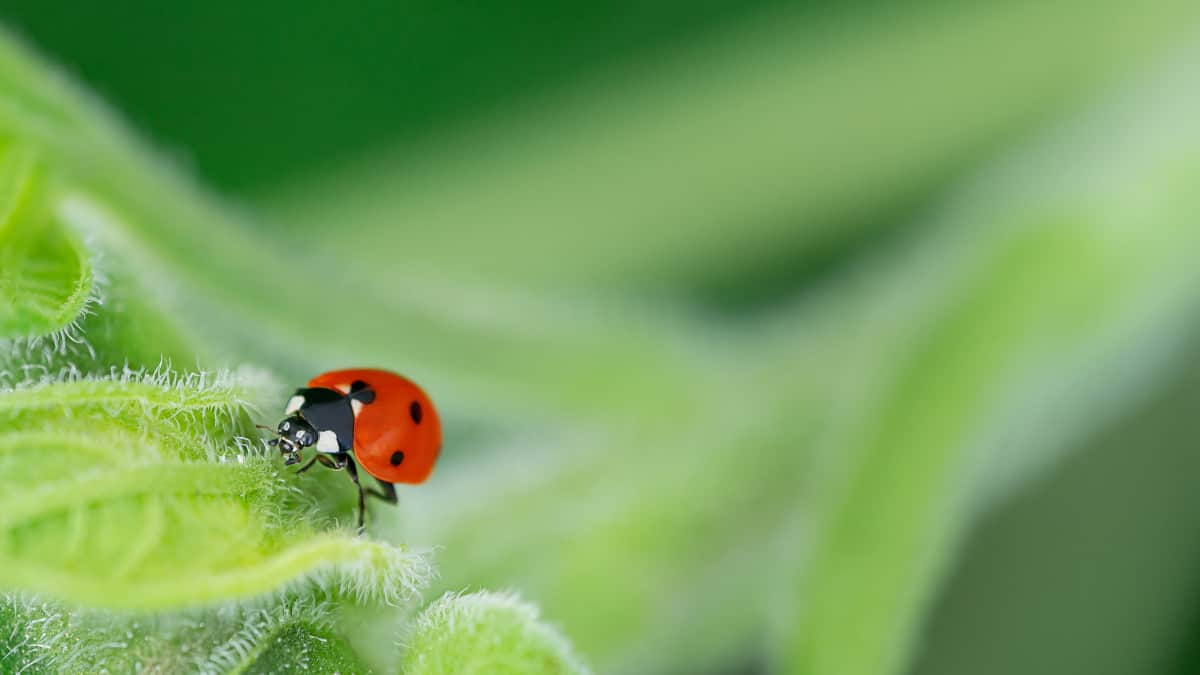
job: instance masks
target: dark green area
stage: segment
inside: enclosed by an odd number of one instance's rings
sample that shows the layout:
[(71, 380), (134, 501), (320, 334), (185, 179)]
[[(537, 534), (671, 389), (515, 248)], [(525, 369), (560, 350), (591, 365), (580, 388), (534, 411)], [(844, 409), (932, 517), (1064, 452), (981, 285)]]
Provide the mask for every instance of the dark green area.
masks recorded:
[(655, 50), (666, 49), (684, 37), (737, 19), (778, 1), (769, 0), (729, 3), (718, 0), (591, 3), (494, 3), (382, 2), (306, 4), (302, 7), (280, 0), (257, 2), (160, 3), (144, 0), (109, 3), (15, 0), (0, 7), (0, 18), (113, 103), (134, 125), (193, 165), (209, 181), (228, 190), (249, 191), (337, 158), (351, 156), (375, 145), (434, 136), (462, 121), (602, 68), (628, 63)]
[(1136, 673), (1196, 673), (1200, 652), (1196, 647), (1195, 600), (1200, 593), (1200, 514), (1195, 507), (1195, 477), (1200, 470), (1200, 454), (1177, 439), (1196, 436), (1200, 428), (1193, 412), (1200, 403), (1200, 369), (1193, 368), (1138, 412), (1090, 442), (1091, 451), (1077, 455), (977, 528), (932, 614), (926, 647), (911, 672), (916, 675), (1039, 673), (1089, 673), (1093, 675)]

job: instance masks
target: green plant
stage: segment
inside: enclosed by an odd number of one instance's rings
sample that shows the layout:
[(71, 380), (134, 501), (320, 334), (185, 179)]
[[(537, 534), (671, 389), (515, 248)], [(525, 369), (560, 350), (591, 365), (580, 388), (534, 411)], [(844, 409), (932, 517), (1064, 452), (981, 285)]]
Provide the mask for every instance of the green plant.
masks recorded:
[[(329, 504), (304, 490), (250, 439), (261, 410), (274, 408), (285, 390), (262, 369), (198, 370), (173, 365), (212, 361), (199, 346), (187, 281), (166, 270), (156, 239), (129, 226), (138, 216), (170, 233), (177, 215), (202, 223), (205, 238), (229, 225), (172, 178), (155, 198), (176, 205), (163, 211), (143, 198), (162, 184), (97, 110), (7, 40), (0, 47), (5, 139), (0, 154), (0, 333), (5, 347), (0, 365), (0, 499), (0, 562), (6, 592), (0, 611), (6, 630), (0, 661), (5, 671), (150, 672), (204, 671), (275, 672), (296, 667), (357, 672), (367, 667), (340, 627), (347, 614), (377, 610), (381, 625), (404, 620), (433, 575), (431, 555), (355, 534), (332, 519)], [(470, 658), (463, 644), (497, 639), (514, 649), (506, 658), (514, 671), (585, 672), (559, 637), (520, 604), (507, 600), (482, 613), (469, 609), (488, 597), (466, 596), (437, 605), (420, 626), (441, 628), (419, 651), (431, 663), (422, 672), (441, 673), (440, 660)], [(370, 668), (395, 671), (400, 655), (398, 631), (371, 646)], [(467, 635), (444, 621), (462, 608), (472, 618)]]
[[(1094, 85), (1195, 12), (1187, 3), (1155, 2), (1143, 33), (1125, 32), (1119, 20), (1088, 27), (1113, 45), (1103, 62), (1058, 44), (1056, 27), (1073, 20), (1082, 3), (1058, 2), (954, 9), (929, 32), (928, 16), (845, 29), (850, 47), (795, 74), (797, 36), (813, 30), (788, 14), (708, 44), (712, 69), (747, 95), (710, 101), (706, 82), (679, 77), (676, 91), (647, 91), (629, 142), (616, 147), (603, 93), (562, 107), (562, 127), (527, 128), (513, 141), (491, 138), (503, 160), (471, 173), (433, 159), (400, 180), (420, 198), (410, 216), (430, 229), (371, 226), (399, 211), (377, 187), (392, 171), (386, 159), (293, 198), (288, 223), (304, 236), (277, 240), (249, 226), (153, 156), (96, 104), (11, 41), (0, 41), (0, 359), (0, 586), (11, 592), (0, 606), (1, 664), (9, 670), (154, 670), (456, 672), (580, 672), (585, 668), (532, 606), (492, 593), (455, 594), (464, 588), (517, 586), (604, 671), (707, 670), (744, 659), (766, 641), (780, 668), (797, 673), (897, 673), (905, 667), (937, 584), (970, 525), (1162, 384), (1184, 358), (1198, 308), (1194, 182), (1199, 172), (1190, 68), (1165, 68), (1161, 86), (1127, 92), (1087, 121), (1048, 133), (995, 169), (951, 190), (940, 212), (876, 245), (871, 236), (894, 222), (871, 217), (925, 189), (1015, 127), (1059, 110), (1058, 84)], [(436, 485), (403, 493), (401, 510), (374, 509), (367, 538), (350, 534), (351, 493), (335, 474), (295, 479), (245, 438), (316, 365), (388, 364), (434, 384), (447, 412), (447, 453)], [(769, 166), (753, 162), (794, 129), (793, 112), (809, 110), (805, 139), (857, 143), (856, 124), (836, 124), (864, 88), (846, 84), (886, 66), (898, 82), (964, 82), (925, 41), (951, 49), (982, 43), (1004, 52), (1031, 22), (1047, 29), (1017, 64), (979, 57), (995, 73), (962, 110), (928, 98), (885, 120), (885, 157), (848, 154), (832, 165), (786, 150)], [(686, 303), (778, 256), (802, 271), (806, 295), (762, 313), (721, 320)], [(673, 174), (660, 164), (696, 138), (719, 139), (726, 117), (772, 110), (744, 153), (713, 141), (704, 161)], [(554, 237), (589, 199), (593, 169), (626, 214), (585, 207), (585, 255), (555, 258)], [(839, 101), (813, 112), (804, 97), (778, 97), (794, 77)], [(477, 275), (458, 253), (469, 236), (486, 267)], [(554, 194), (531, 211), (507, 200), (513, 194)], [(705, 173), (723, 162), (745, 170), (741, 183)], [(331, 238), (316, 226), (334, 220), (362, 235)], [(883, 89), (871, 110), (907, 100), (900, 90)], [(657, 230), (629, 213), (655, 202)], [(594, 144), (563, 130), (591, 119)], [(422, 590), (451, 591), (416, 615)], [(733, 213), (745, 214), (742, 230), (725, 229)], [(506, 227), (480, 231), (493, 215)], [(328, 278), (297, 273), (334, 268)], [(682, 247), (689, 231), (704, 245)]]

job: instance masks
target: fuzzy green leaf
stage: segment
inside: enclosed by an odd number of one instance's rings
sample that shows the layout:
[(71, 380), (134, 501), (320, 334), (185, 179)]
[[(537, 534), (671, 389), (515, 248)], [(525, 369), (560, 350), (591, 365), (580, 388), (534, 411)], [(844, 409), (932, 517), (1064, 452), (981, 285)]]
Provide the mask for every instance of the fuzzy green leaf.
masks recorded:
[(265, 606), (233, 606), (171, 614), (125, 616), (86, 611), (72, 611), (50, 602), (13, 595), (0, 596), (0, 657), (0, 673), (115, 673), (138, 672), (164, 673), (187, 672), (214, 673), (277, 673), (294, 671), (359, 673), (368, 672), (334, 630), (337, 615), (335, 606), (306, 597), (285, 599)]
[(341, 637), (328, 631), (302, 623), (284, 626), (273, 633), (253, 637), (260, 652), (242, 666), (226, 671), (234, 675), (271, 675), (282, 672), (303, 671), (318, 673), (368, 673), (368, 669)]
[(413, 633), (407, 641), (402, 674), (407, 675), (583, 675), (589, 671), (574, 654), (568, 642), (557, 630), (541, 621), (536, 608), (508, 594), (482, 592), (466, 595), (447, 594), (426, 608), (418, 618)]
[(37, 153), (30, 148), (9, 142), (0, 148), (0, 337), (36, 337), (66, 332), (83, 312), (93, 290), (93, 277), (88, 255), (77, 236), (61, 225), (45, 196), (44, 178), (37, 169)]
[(395, 604), (413, 596), (430, 573), (427, 559), (394, 547), (345, 534), (312, 531), (285, 478), (280, 477), (276, 464), (260, 452), (231, 446), (231, 433), (246, 429), (245, 391), (227, 378), (174, 378), (128, 374), (120, 378), (26, 385), (0, 394), (0, 583), (4, 589), (40, 592), (88, 605), (131, 608), (178, 607), (267, 594), (303, 578), (317, 577), (349, 595)]

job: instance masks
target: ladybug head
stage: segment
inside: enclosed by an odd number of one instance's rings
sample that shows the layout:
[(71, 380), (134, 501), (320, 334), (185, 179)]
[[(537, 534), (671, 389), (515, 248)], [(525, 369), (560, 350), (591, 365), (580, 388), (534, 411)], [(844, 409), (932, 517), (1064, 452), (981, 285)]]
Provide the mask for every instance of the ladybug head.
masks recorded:
[(278, 437), (269, 441), (267, 445), (278, 446), (281, 454), (285, 456), (285, 464), (290, 465), (300, 462), (300, 451), (305, 447), (311, 446), (316, 443), (318, 434), (311, 424), (298, 415), (293, 415), (280, 422), (276, 431)]

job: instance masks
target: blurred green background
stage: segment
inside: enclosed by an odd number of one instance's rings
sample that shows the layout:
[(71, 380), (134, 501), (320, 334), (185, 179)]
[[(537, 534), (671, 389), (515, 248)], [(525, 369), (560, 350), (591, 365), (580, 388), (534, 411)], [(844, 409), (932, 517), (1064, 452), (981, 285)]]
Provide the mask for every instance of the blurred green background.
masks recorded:
[[(12, 2), (3, 9), (8, 25), (52, 53), (71, 72), (114, 103), (140, 129), (190, 164), (212, 184), (239, 195), (254, 194), (335, 162), (349, 160), (379, 144), (435, 138), (516, 101), (536, 97), (606, 69), (637, 64), (778, 2), (703, 2), (605, 3), (565, 6), (555, 3), (531, 3), (516, 7), (482, 4), (363, 2), (349, 7), (313, 6), (297, 12), (294, 2), (205, 3), (172, 7), (152, 2), (125, 2), (100, 5), (63, 2)], [(828, 11), (817, 4), (809, 12)]]
[[(602, 672), (1192, 673), (1200, 666), (1200, 524), (1196, 354), (1200, 139), (1195, 49), (1200, 8), (1188, 2), (877, 3), (677, 2), (500, 5), (425, 3), (314, 4), (299, 12), (294, 3), (73, 3), (14, 1), (0, 9), (0, 18), (102, 96), (176, 160), (245, 209), (259, 229), (361, 265), (398, 289), (411, 278), (516, 333), (559, 321), (600, 343), (597, 369), (658, 333), (604, 323), (662, 321), (693, 340), (660, 345), (665, 353), (709, 349), (717, 363), (680, 387), (727, 386), (730, 421), (693, 431), (677, 400), (638, 389), (624, 407), (622, 383), (599, 380), (580, 393), (563, 374), (562, 396), (614, 412), (597, 415), (612, 427), (646, 429), (647, 446), (619, 454), (622, 467), (560, 484), (560, 498), (625, 503), (627, 529), (584, 543), (575, 558), (558, 522), (543, 515), (525, 543), (552, 547), (547, 560), (446, 562), (449, 579), (506, 582), (538, 599)], [(727, 444), (712, 439), (747, 418), (755, 428)], [(725, 476), (705, 476), (693, 459), (711, 460)], [(641, 599), (626, 604), (610, 592), (614, 586)]]

